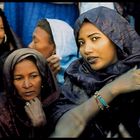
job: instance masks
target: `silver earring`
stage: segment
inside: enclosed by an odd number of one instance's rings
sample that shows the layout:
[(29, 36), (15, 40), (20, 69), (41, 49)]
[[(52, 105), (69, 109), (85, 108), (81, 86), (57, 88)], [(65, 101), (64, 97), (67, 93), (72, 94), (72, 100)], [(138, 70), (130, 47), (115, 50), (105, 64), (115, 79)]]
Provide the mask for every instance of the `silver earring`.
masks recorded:
[(4, 43), (6, 43), (7, 39), (6, 33), (4, 36)]
[(41, 85), (41, 89), (42, 88), (45, 86)]

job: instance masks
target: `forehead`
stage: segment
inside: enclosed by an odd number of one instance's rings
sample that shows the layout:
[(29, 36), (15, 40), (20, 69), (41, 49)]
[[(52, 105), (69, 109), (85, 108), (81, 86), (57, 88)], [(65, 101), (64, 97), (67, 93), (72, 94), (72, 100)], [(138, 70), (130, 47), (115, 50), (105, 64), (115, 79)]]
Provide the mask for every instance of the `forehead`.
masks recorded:
[(98, 33), (103, 34), (95, 25), (89, 22), (84, 22), (81, 27), (79, 31), (79, 36), (84, 35), (82, 34), (86, 35), (87, 33), (87, 35), (91, 33)]
[[(23, 60), (21, 60), (21, 61), (15, 64), (15, 69), (20, 68), (21, 71), (23, 70), (24, 71), (25, 69), (27, 70), (28, 69), (30, 70), (31, 68), (36, 68), (37, 69), (37, 67), (36, 65), (35, 62), (33, 62), (33, 60), (30, 59), (23, 59)], [(21, 69), (22, 66), (22, 69)], [(23, 69), (24, 69), (24, 70)]]
[(48, 32), (47, 32), (41, 28), (40, 27), (36, 27), (33, 33), (33, 36), (40, 38), (44, 37), (48, 38), (50, 36)]

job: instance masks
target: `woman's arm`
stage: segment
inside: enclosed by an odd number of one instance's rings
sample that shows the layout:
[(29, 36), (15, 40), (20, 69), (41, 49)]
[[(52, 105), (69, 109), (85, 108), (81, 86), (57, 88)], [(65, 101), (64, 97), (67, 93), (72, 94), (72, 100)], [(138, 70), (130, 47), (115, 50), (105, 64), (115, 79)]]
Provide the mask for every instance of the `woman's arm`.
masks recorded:
[[(88, 121), (92, 118), (99, 112), (100, 108), (99, 108), (95, 99), (95, 98), (94, 94), (91, 98), (82, 104), (72, 109), (67, 112), (59, 119), (54, 132), (51, 136), (52, 137), (77, 137), (81, 134), (85, 127)], [(140, 90), (140, 70), (135, 68), (130, 70), (121, 76), (120, 76), (112, 82), (103, 87), (100, 91), (97, 91), (106, 102), (108, 104), (116, 97), (121, 94), (123, 94), (131, 92), (136, 90)]]

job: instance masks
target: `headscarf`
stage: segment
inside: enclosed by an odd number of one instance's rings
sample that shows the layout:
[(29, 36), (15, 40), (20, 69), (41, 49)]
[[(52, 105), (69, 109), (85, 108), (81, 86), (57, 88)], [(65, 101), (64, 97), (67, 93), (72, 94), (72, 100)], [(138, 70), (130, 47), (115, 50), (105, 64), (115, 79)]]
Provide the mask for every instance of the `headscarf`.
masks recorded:
[(117, 54), (120, 55), (124, 58), (123, 59), (114, 64), (111, 68), (108, 69), (108, 72), (114, 74), (120, 74), (125, 71), (131, 68), (128, 66), (133, 66), (140, 62), (140, 38), (139, 36), (133, 28), (134, 27), (131, 27), (128, 21), (120, 15), (114, 10), (110, 9), (106, 7), (100, 6), (102, 7), (95, 8), (88, 11), (82, 14), (77, 20), (75, 24), (75, 36), (77, 40), (78, 33), (82, 24), (85, 20), (87, 20), (96, 26), (100, 30), (111, 40), (115, 43), (118, 48), (118, 50), (122, 50)]
[[(59, 97), (59, 93), (58, 88), (53, 77), (53, 75), (48, 65), (46, 60), (41, 53), (33, 49), (29, 48), (22, 48), (12, 52), (7, 58), (4, 64), (4, 68), (3, 71), (5, 79), (6, 94), (0, 96), (0, 108), (2, 112), (2, 115), (0, 115), (0, 137), (20, 137), (29, 138), (36, 137), (40, 138), (45, 136), (45, 137), (50, 135), (53, 126), (50, 125), (50, 111), (52, 107), (51, 107), (58, 98)], [(37, 129), (33, 129), (32, 123), (24, 109), (25, 103), (26, 101), (21, 98), (18, 94), (13, 84), (13, 71), (16, 64), (25, 59), (29, 60), (33, 60), (33, 61), (38, 69), (42, 79), (41, 94), (40, 92), (42, 106), (46, 116), (47, 124), (43, 127), (34, 131)]]
[(12, 50), (14, 50), (18, 48), (20, 46), (18, 46), (16, 41), (18, 40), (14, 37), (16, 37), (14, 33), (10, 27), (7, 19), (5, 15), (5, 14), (1, 8), (0, 9), (0, 16), (3, 23), (3, 28), (5, 29), (3, 29), (5, 33), (4, 39), (3, 40), (0, 44), (0, 80), (1, 78), (0, 83), (0, 92), (3, 92), (4, 91), (3, 78), (3, 74), (2, 69), (3, 71), (3, 65), (6, 58), (11, 51)]
[(10, 54), (7, 58), (4, 65), (4, 70), (3, 70), (5, 78), (5, 82), (7, 93), (7, 94), (11, 94), (9, 95), (14, 96), (15, 89), (13, 85), (13, 71), (16, 64), (22, 60), (25, 59), (30, 56), (34, 57), (34, 58), (36, 61), (36, 65), (41, 75), (43, 83), (42, 83), (44, 87), (46, 85), (48, 88), (47, 93), (43, 93), (47, 95), (43, 95), (42, 94), (41, 92), (41, 97), (43, 96), (43, 100), (42, 100), (45, 105), (48, 105), (55, 101), (58, 97), (58, 89), (54, 79), (51, 71), (48, 65), (46, 60), (42, 55), (41, 53), (33, 49), (27, 48), (22, 48), (20, 49), (19, 49)]
[(51, 19), (47, 18), (46, 20), (49, 22), (51, 29), (52, 33), (56, 48), (56, 54), (61, 58), (60, 63), (61, 67), (61, 71), (57, 74), (57, 78), (60, 84), (62, 84), (64, 81), (64, 77), (63, 79), (64, 73), (64, 72), (69, 65), (73, 60), (77, 59), (77, 48), (74, 36), (74, 32), (71, 26), (67, 23), (61, 20), (55, 19)]
[[(87, 100), (94, 95), (95, 91), (99, 91), (105, 85), (110, 82), (123, 73), (134, 67), (135, 65), (139, 65), (140, 61), (140, 38), (136, 32), (129, 24), (125, 19), (114, 10), (104, 7), (97, 7), (99, 8), (92, 9), (80, 15), (75, 24), (75, 37), (77, 41), (79, 31), (85, 19), (92, 23), (96, 26), (110, 39), (115, 43), (118, 50), (118, 55), (122, 57), (116, 63), (109, 66), (105, 69), (98, 71), (92, 70), (83, 57), (74, 61), (65, 72), (65, 82), (62, 88), (62, 95), (59, 101), (55, 110), (54, 117), (56, 121), (66, 112), (71, 109), (81, 104)], [(133, 136), (137, 137), (139, 134), (139, 129), (132, 129), (139, 126), (137, 124), (139, 116), (139, 111), (137, 107), (139, 104), (139, 94), (127, 94), (120, 96), (110, 104), (110, 111), (101, 112), (95, 117), (86, 125), (91, 125), (90, 129), (85, 129), (86, 133), (82, 133), (81, 137), (87, 134), (85, 137), (89, 136), (94, 137), (99, 137), (105, 134), (108, 130), (112, 129), (115, 132), (117, 132), (117, 126), (120, 122), (124, 121), (127, 127), (128, 124), (128, 128)], [(95, 130), (94, 127), (98, 127)]]

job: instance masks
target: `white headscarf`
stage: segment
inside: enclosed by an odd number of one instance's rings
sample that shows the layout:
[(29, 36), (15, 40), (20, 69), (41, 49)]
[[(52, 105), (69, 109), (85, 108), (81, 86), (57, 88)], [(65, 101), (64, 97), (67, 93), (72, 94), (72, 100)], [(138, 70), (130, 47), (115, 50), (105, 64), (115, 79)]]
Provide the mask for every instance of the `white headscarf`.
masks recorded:
[(61, 66), (61, 71), (58, 73), (57, 78), (59, 83), (62, 84), (63, 84), (64, 80), (63, 75), (64, 77), (64, 72), (69, 65), (73, 60), (77, 59), (77, 48), (75, 40), (73, 28), (67, 23), (61, 20), (55, 19), (48, 19), (47, 17), (47, 21), (49, 22), (52, 32), (54, 40), (56, 47), (56, 54), (61, 58), (60, 62)]

